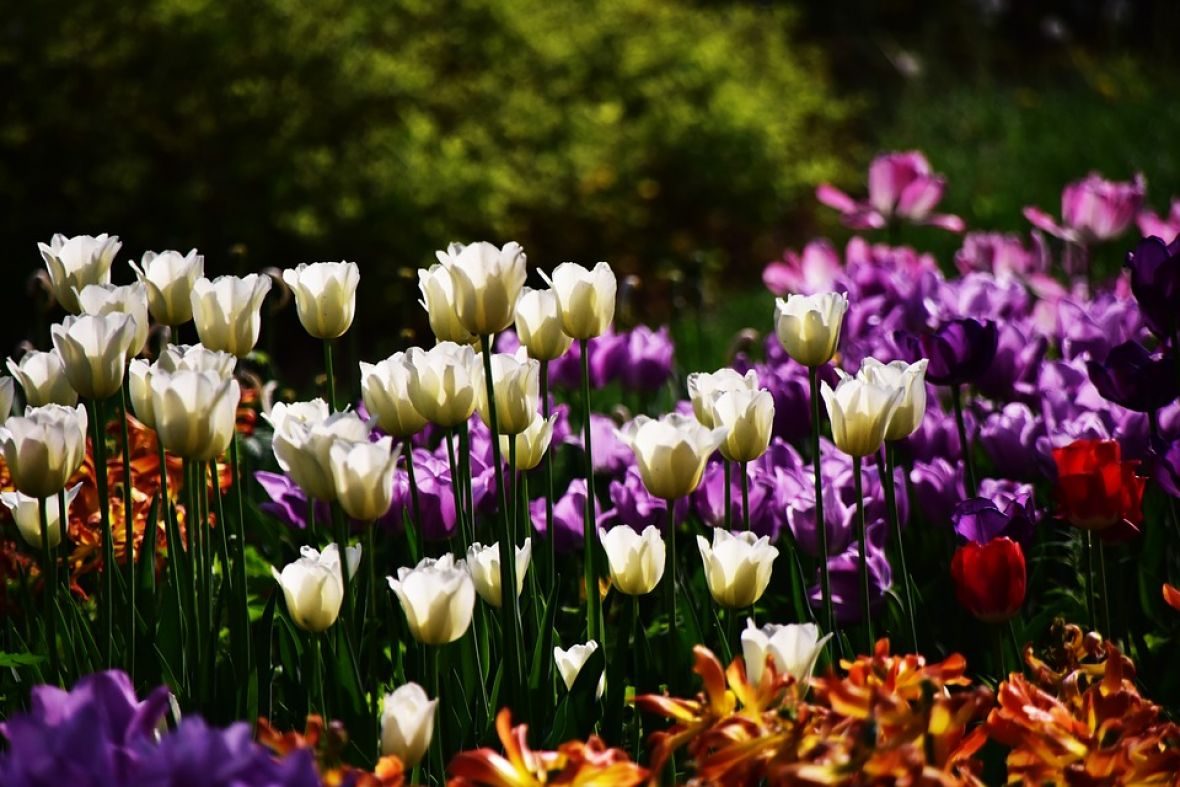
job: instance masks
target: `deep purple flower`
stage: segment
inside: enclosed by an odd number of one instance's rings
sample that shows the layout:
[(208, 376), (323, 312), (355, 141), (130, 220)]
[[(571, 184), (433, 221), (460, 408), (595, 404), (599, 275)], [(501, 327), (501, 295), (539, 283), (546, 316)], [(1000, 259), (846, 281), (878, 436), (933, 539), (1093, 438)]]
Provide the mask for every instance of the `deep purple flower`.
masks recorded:
[(1045, 436), (1044, 423), (1036, 417), (1027, 404), (1016, 402), (1005, 405), (1001, 411), (991, 413), (984, 421), (979, 434), (978, 442), (997, 467), (1002, 468), (1005, 474), (1011, 477), (1028, 480), (1044, 476), (1047, 465), (1037, 451), (1037, 440)]
[(1167, 243), (1159, 237), (1144, 238), (1127, 257), (1127, 266), (1130, 270), (1131, 288), (1148, 325), (1159, 337), (1171, 340), (1180, 325), (1177, 305), (1180, 301), (1180, 235)]
[(977, 386), (984, 394), (998, 399), (1027, 398), (1035, 395), (1037, 374), (1048, 347), (1048, 338), (1033, 333), (1030, 325), (1023, 326), (1015, 322), (1004, 322), (998, 330), (996, 351), (992, 362), (986, 371), (977, 381)]
[[(639, 532), (652, 525), (662, 532), (667, 532), (667, 502), (651, 495), (644, 486), (637, 466), (631, 465), (626, 470), (621, 480), (612, 480), (609, 485), (609, 495), (613, 508), (600, 514), (600, 518), (609, 528), (620, 524), (629, 526)], [(675, 512), (677, 522), (682, 522), (688, 510), (688, 499), (677, 500)]]
[(841, 212), (843, 223), (854, 229), (879, 229), (885, 227), (895, 218), (918, 224), (935, 226), (954, 232), (960, 232), (965, 228), (962, 219), (954, 215), (936, 214), (932, 212), (941, 199), (945, 186), (945, 178), (933, 173), (925, 156), (917, 151), (887, 153), (877, 156), (870, 165), (868, 177), (868, 200), (858, 201), (829, 184), (821, 184), (816, 191), (816, 200)]
[(938, 458), (929, 463), (921, 462), (915, 463), (910, 475), (916, 508), (924, 520), (933, 525), (940, 525), (947, 522), (956, 504), (965, 497), (962, 465), (957, 463), (953, 465), (945, 459)]
[[(588, 340), (590, 385), (594, 388), (602, 387), (619, 378), (627, 359), (627, 335), (612, 332)], [(576, 391), (580, 390), (582, 381), (580, 344), (575, 341), (564, 355), (549, 364), (550, 379), (553, 385)]]
[(986, 479), (980, 485), (979, 496), (961, 501), (956, 506), (951, 516), (952, 525), (957, 535), (964, 540), (985, 544), (998, 537), (1007, 537), (1027, 547), (1033, 535), (1036, 523), (1034, 494), (1031, 486)]
[(1180, 498), (1180, 438), (1156, 449), (1149, 458), (1147, 464), (1153, 478), (1166, 493), (1176, 498)]
[[(783, 513), (777, 505), (776, 486), (773, 477), (755, 462), (750, 462), (747, 469), (750, 512), (750, 529), (759, 536), (766, 536), (773, 542), (777, 541), (783, 522)], [(691, 496), (693, 507), (705, 525), (712, 527), (725, 526), (725, 495), (724, 470), (721, 462), (711, 462), (707, 468), (699, 487)], [(744, 529), (744, 519), (741, 494), (740, 469), (733, 465), (731, 472), (731, 524), (734, 531)]]
[(624, 389), (649, 392), (658, 390), (671, 378), (674, 362), (674, 347), (668, 326), (663, 326), (656, 332), (644, 325), (638, 325), (627, 334), (626, 354), (621, 371), (621, 379)]
[(132, 783), (139, 787), (289, 787), (319, 787), (321, 781), (310, 749), (302, 749), (281, 760), (275, 759), (268, 750), (253, 741), (249, 725), (240, 722), (223, 729), (210, 727), (199, 717), (186, 717), (176, 730), (164, 736), (159, 743), (146, 751)]
[[(416, 449), (413, 454), (414, 472), (422, 521), (415, 524), (418, 530), (426, 539), (434, 541), (443, 540), (455, 534), (457, 525), (453, 490), (448, 462), (437, 457), (424, 449)], [(405, 517), (413, 522), (414, 512), (408, 474), (403, 458), (395, 472), (392, 504), (389, 512), (377, 522), (380, 526), (391, 528), (396, 532), (401, 531)]]
[[(1113, 347), (1102, 363), (1092, 360), (1086, 362), (1090, 380), (1104, 398), (1125, 408), (1139, 412), (1152, 412), (1176, 399), (1176, 369), (1173, 359), (1166, 355), (1152, 354), (1141, 344), (1132, 340)], [(1179, 300), (1174, 308), (1180, 308)]]
[(1025, 206), (1024, 215), (1036, 227), (1054, 236), (1070, 242), (1083, 245), (1110, 240), (1121, 235), (1127, 230), (1142, 206), (1147, 185), (1142, 175), (1137, 173), (1131, 182), (1108, 181), (1094, 171), (1083, 179), (1067, 184), (1062, 193), (1062, 221), (1059, 225), (1048, 213), (1034, 206)]
[(975, 382), (987, 371), (994, 357), (997, 344), (997, 328), (994, 322), (965, 318), (944, 322), (937, 331), (918, 335), (903, 333), (894, 336), (897, 346), (911, 363), (925, 357), (929, 359), (926, 378), (930, 382), (941, 385), (958, 385)]
[[(306, 493), (285, 474), (266, 471), (256, 471), (254, 477), (270, 499), (259, 504), (259, 509), (286, 525), (298, 529), (305, 529), (308, 524), (308, 506)], [(318, 523), (330, 522), (331, 513), (330, 504), (318, 500), (315, 505), (315, 516)]]
[[(864, 620), (860, 600), (860, 572), (859, 543), (853, 542), (843, 554), (830, 559), (828, 564), (831, 584), (833, 607), (840, 625), (850, 625)], [(887, 527), (884, 521), (869, 522), (866, 531), (866, 551), (870, 588), (870, 610), (877, 610), (883, 601), (886, 592), (892, 585), (892, 571), (884, 549)], [(822, 603), (822, 586), (818, 583), (810, 589), (809, 596), (814, 608)]]
[(778, 365), (759, 364), (755, 366), (759, 381), (771, 394), (775, 404), (775, 412), (772, 430), (772, 435), (791, 441), (801, 441), (811, 433), (809, 380), (807, 368), (789, 359)]

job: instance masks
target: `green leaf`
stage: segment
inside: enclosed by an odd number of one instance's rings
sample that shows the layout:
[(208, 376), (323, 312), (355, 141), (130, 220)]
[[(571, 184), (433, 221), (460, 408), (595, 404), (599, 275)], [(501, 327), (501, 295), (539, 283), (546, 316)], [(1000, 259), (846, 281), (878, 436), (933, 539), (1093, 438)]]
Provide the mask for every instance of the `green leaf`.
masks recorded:
[(34, 666), (41, 664), (47, 661), (46, 657), (42, 655), (29, 652), (13, 653), (0, 651), (0, 668), (7, 668), (16, 669)]

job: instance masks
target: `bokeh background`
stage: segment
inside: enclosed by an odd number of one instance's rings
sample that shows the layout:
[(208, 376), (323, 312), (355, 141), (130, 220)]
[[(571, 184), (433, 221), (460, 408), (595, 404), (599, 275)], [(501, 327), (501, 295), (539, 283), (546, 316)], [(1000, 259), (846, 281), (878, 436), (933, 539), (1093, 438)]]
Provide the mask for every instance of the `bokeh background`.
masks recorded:
[[(976, 226), (1023, 230), (1022, 205), (1039, 204), (1056, 212), (1061, 185), (1093, 169), (1120, 180), (1142, 170), (1157, 210), (1180, 191), (1180, 4), (1172, 0), (803, 0), (792, 2), (649, 0), (46, 0), (8, 1), (0, 15), (0, 243), (7, 280), (0, 297), (3, 348), (10, 354), (23, 339), (43, 339), (51, 313), (30, 274), (41, 266), (35, 243), (56, 233), (117, 233), (124, 241), (115, 281), (133, 278), (125, 262), (149, 250), (200, 248), (210, 276), (327, 259), (356, 259), (364, 276), (351, 354), (377, 358), (423, 332), (414, 271), (450, 240), (519, 240), (536, 266), (605, 259), (633, 278), (625, 320), (712, 319), (708, 333), (724, 337), (770, 310), (758, 278), (763, 264), (815, 235), (848, 236), (813, 198), (815, 184), (827, 180), (860, 194), (866, 163), (876, 150), (921, 148), (951, 183), (942, 206)], [(298, 331), (290, 308), (263, 340), (295, 374), (318, 365), (318, 349)], [(948, 262), (958, 239), (934, 229), (909, 228), (902, 240), (931, 248)]]

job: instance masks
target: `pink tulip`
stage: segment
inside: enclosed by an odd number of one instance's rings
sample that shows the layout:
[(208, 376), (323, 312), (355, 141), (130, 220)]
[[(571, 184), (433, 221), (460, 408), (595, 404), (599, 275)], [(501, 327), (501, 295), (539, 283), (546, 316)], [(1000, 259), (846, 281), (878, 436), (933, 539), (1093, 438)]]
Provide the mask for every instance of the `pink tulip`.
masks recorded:
[(1058, 238), (1084, 246), (1118, 237), (1127, 230), (1141, 208), (1147, 186), (1142, 174), (1136, 174), (1131, 182), (1107, 181), (1097, 173), (1090, 173), (1086, 178), (1067, 184), (1062, 193), (1062, 220), (1060, 224), (1046, 212), (1034, 206), (1026, 206), (1023, 214), (1034, 226)]
[(832, 290), (842, 268), (839, 252), (825, 239), (817, 239), (808, 243), (800, 254), (790, 250), (785, 251), (782, 259), (770, 262), (764, 269), (762, 276), (765, 286), (778, 297), (789, 293), (808, 295)]
[(1143, 237), (1159, 237), (1166, 243), (1170, 243), (1180, 236), (1180, 198), (1173, 198), (1169, 212), (1165, 217), (1148, 209), (1140, 212), (1137, 218), (1138, 227)]
[(962, 232), (965, 227), (963, 220), (956, 216), (931, 212), (941, 200), (945, 186), (945, 178), (932, 172), (929, 163), (923, 154), (917, 151), (885, 153), (874, 159), (870, 166), (868, 179), (869, 195), (867, 201), (858, 201), (830, 184), (821, 184), (816, 191), (816, 197), (821, 203), (840, 211), (844, 225), (857, 230), (885, 228), (892, 220), (898, 219), (917, 224), (936, 226), (954, 232)]

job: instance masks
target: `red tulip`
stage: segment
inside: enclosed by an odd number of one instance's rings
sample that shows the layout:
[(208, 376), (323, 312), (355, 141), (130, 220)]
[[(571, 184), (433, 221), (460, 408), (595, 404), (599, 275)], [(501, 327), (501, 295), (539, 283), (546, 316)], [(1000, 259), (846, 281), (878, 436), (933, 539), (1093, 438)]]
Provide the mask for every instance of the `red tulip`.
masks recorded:
[(1016, 614), (1025, 599), (1027, 580), (1025, 560), (1020, 544), (1004, 536), (982, 544), (968, 542), (957, 549), (952, 559), (951, 570), (959, 603), (981, 620), (993, 623), (1008, 620)]
[(1142, 519), (1141, 505), (1145, 479), (1135, 474), (1138, 462), (1121, 460), (1120, 445), (1114, 440), (1080, 439), (1053, 451), (1058, 473), (1057, 493), (1059, 509), (1058, 515), (1077, 527), (1089, 530), (1103, 530), (1124, 521), (1136, 526)]

